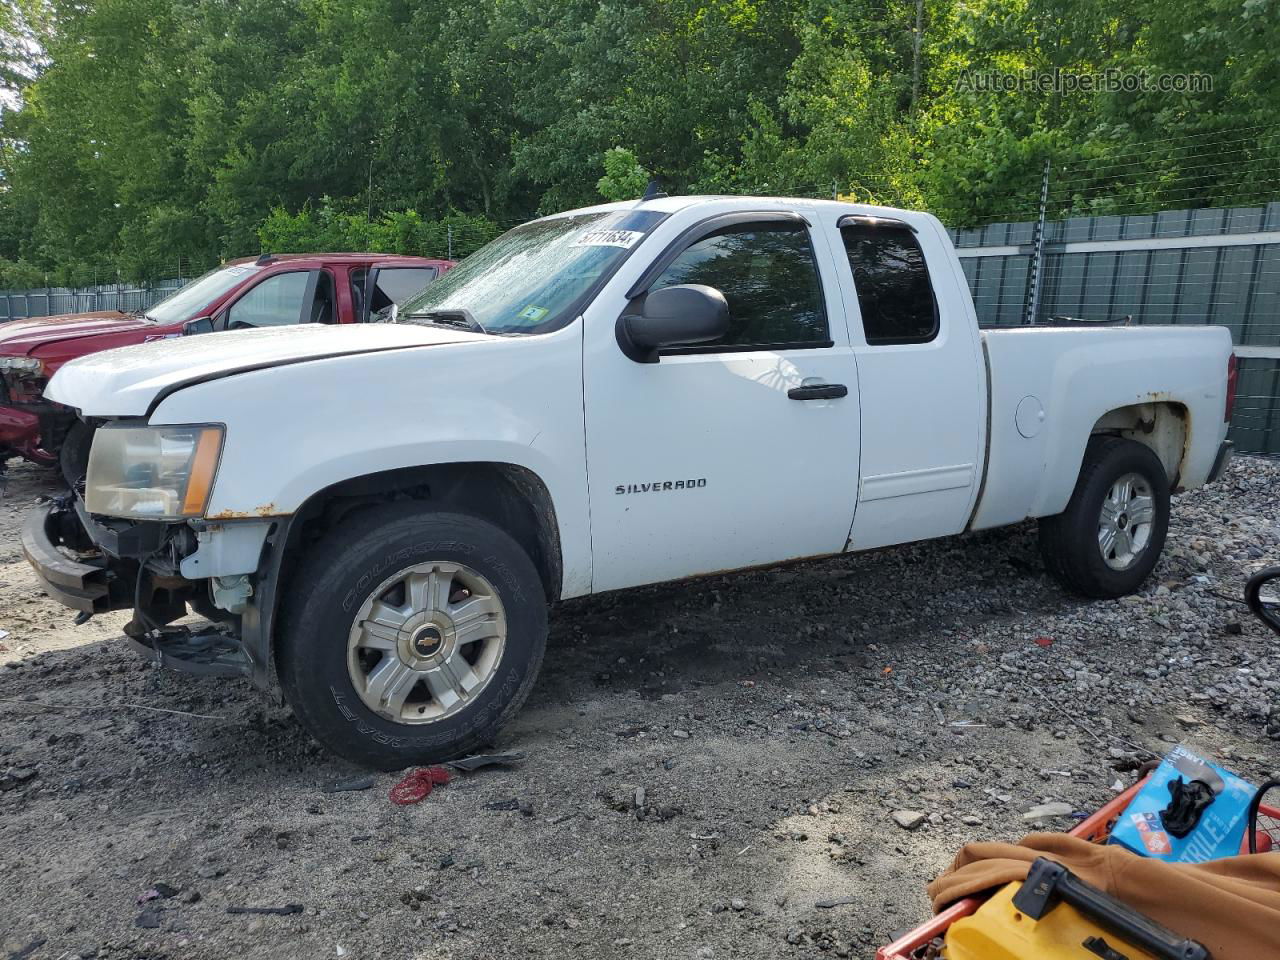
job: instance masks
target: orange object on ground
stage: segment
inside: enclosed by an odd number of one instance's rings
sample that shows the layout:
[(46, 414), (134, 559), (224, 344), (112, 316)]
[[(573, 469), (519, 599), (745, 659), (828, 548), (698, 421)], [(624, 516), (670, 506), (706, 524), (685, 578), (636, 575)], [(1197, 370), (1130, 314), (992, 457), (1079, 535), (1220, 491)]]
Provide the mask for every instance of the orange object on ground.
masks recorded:
[[(957, 901), (917, 927), (899, 935), (890, 943), (879, 948), (875, 955), (876, 960), (920, 960), (931, 952), (931, 944), (939, 943), (952, 923), (961, 918), (972, 915), (982, 904), (988, 895), (984, 892)], [(1106, 843), (1113, 825), (1146, 781), (1144, 777), (1069, 831), (1069, 836), (1080, 838), (1096, 844)], [(1264, 803), (1262, 812), (1280, 822), (1280, 811)], [(1242, 853), (1247, 853), (1247, 846), (1242, 846)]]
[(1280, 955), (1280, 856), (1265, 854), (1236, 856), (1194, 864), (1172, 863), (1136, 855), (1120, 846), (1096, 844), (1060, 833), (1033, 833), (1019, 844), (969, 844), (962, 848), (948, 871), (928, 886), (935, 911), (959, 899), (1024, 878), (1037, 855), (1057, 861), (1081, 879), (1168, 928), (1207, 946), (1215, 960), (1252, 960)]
[(975, 843), (963, 847), (951, 868), (928, 886), (936, 912), (957, 900), (1025, 878), (1032, 862), (1041, 855), (1067, 866), (1081, 880), (1109, 894), (1154, 921), (1206, 946), (1216, 960), (1255, 960), (1262, 957), (1280, 957), (1280, 857), (1272, 855), (1243, 855), (1196, 864), (1172, 863), (1141, 857), (1115, 845), (1103, 845), (1063, 834), (1031, 834), (1019, 844)]

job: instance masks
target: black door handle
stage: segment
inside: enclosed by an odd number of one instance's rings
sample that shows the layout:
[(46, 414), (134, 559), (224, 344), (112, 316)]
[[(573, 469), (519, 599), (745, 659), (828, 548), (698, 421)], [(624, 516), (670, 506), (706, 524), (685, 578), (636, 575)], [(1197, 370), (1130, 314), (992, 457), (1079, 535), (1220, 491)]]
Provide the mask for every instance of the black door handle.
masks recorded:
[(792, 388), (787, 392), (790, 399), (803, 401), (808, 400), (843, 398), (848, 395), (848, 387), (842, 384), (819, 384)]

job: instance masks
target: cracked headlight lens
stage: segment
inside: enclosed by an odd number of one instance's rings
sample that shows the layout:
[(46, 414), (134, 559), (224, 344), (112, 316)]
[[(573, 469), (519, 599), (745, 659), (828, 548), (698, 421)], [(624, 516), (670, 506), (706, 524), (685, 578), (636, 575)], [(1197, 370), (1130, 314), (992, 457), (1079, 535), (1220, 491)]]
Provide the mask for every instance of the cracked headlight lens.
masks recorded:
[(134, 519), (171, 520), (203, 516), (211, 493), (223, 441), (224, 429), (219, 425), (193, 425), (144, 427), (107, 425), (96, 430), (89, 458), (85, 492), (85, 504), (90, 513)]
[(19, 374), (39, 374), (43, 372), (43, 365), (41, 360), (33, 357), (17, 356), (0, 356), (0, 372), (7, 371)]

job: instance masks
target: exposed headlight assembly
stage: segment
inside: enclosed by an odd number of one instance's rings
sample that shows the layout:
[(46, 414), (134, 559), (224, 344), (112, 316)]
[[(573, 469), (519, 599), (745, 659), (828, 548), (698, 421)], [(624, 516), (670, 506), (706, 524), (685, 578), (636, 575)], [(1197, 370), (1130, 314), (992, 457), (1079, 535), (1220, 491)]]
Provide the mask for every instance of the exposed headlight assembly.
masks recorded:
[(85, 505), (90, 513), (133, 519), (174, 520), (203, 516), (210, 496), (223, 442), (224, 428), (219, 425), (192, 425), (147, 427), (106, 425), (96, 430), (89, 458), (85, 492)]
[(18, 356), (0, 356), (0, 372), (11, 372), (19, 374), (39, 374), (43, 372), (43, 365), (40, 359), (32, 357)]

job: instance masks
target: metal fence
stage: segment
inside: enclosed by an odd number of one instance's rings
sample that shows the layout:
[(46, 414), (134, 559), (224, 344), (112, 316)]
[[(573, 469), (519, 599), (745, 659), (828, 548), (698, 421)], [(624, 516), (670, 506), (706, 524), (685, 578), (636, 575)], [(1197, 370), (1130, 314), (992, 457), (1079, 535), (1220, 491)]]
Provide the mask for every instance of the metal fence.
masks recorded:
[(1241, 360), (1240, 377), (1232, 435), (1241, 451), (1280, 454), (1280, 202), (1255, 207), (1166, 211), (1144, 215), (1085, 217), (1043, 222), (1043, 236), (1037, 243), (1036, 222), (1000, 223), (952, 232), (981, 324), (998, 326), (1042, 321), (1055, 316), (1112, 319), (1130, 316), (1136, 324), (1217, 324), (1230, 329)]
[(46, 288), (0, 291), (0, 323), (15, 319), (97, 311), (118, 310), (126, 312), (145, 310), (174, 292), (189, 281), (185, 279), (163, 280), (147, 287), (110, 284), (77, 288)]

